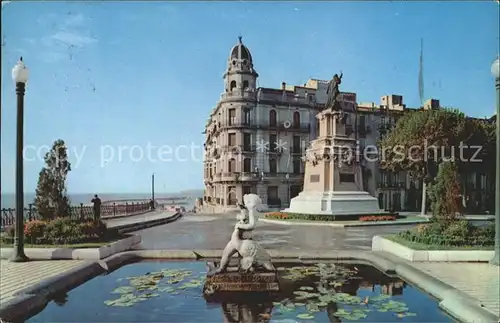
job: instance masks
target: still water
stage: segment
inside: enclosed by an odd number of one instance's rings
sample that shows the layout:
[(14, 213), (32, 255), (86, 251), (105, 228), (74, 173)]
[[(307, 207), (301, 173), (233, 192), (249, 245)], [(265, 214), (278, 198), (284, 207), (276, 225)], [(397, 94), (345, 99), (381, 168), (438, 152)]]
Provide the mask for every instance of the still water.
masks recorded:
[(372, 267), (361, 265), (347, 265), (321, 264), (307, 265), (279, 264), (280, 292), (275, 294), (257, 295), (247, 295), (233, 294), (207, 300), (201, 295), (206, 274), (205, 262), (181, 262), (147, 261), (124, 266), (108, 275), (94, 278), (50, 303), (44, 310), (26, 322), (40, 322), (177, 322), (280, 322), (284, 323), (301, 322), (454, 322), (439, 309), (437, 303), (433, 298), (410, 286), (397, 277), (388, 277)]

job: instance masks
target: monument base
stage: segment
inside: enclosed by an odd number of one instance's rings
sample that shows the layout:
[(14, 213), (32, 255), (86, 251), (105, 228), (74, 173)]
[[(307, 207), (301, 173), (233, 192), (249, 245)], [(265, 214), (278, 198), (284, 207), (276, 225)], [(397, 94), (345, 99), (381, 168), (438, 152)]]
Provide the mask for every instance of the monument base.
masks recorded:
[[(233, 266), (228, 267), (226, 272), (211, 275), (207, 275), (203, 290), (203, 294), (210, 296), (220, 292), (274, 292), (279, 291), (279, 286), (277, 274), (276, 272), (255, 272), (245, 273), (239, 272), (237, 267)], [(207, 263), (209, 270), (212, 270), (217, 267), (215, 263)]]
[(284, 212), (310, 214), (321, 214), (338, 216), (347, 215), (351, 216), (356, 215), (381, 215), (390, 213), (379, 209), (379, 205), (378, 200), (367, 192), (357, 191), (332, 191), (328, 192), (312, 191), (301, 192), (301, 193), (291, 200), (289, 208), (282, 211)]

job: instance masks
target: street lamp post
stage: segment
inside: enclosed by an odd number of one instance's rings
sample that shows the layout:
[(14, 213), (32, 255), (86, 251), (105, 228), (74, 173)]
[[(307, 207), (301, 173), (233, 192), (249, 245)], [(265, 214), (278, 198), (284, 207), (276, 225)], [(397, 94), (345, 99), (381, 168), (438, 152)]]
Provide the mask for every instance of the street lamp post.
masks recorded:
[(153, 202), (153, 207), (151, 208), (155, 209), (156, 204), (155, 203), (155, 176), (153, 172), (151, 180), (151, 192), (152, 196), (151, 198)]
[(286, 176), (287, 184), (287, 190), (288, 194), (287, 192), (288, 207), (290, 207), (291, 200), (290, 195), (290, 185), (289, 180), (290, 176), (289, 173), (286, 173), (285, 178)]
[(24, 102), (25, 87), (28, 80), (28, 71), (21, 57), (12, 70), (12, 77), (16, 86), (17, 102), (17, 131), (16, 154), (16, 217), (15, 224), (14, 247), (12, 255), (10, 260), (13, 262), (23, 262), (28, 260), (28, 259), (24, 251), (24, 215), (23, 162), (23, 136)]
[(491, 264), (495, 265), (500, 266), (500, 200), (499, 196), (500, 192), (500, 55), (493, 63), (491, 67), (491, 71), (495, 79), (496, 97), (496, 171), (495, 176), (496, 180), (495, 193), (495, 252), (494, 258), (491, 260)]

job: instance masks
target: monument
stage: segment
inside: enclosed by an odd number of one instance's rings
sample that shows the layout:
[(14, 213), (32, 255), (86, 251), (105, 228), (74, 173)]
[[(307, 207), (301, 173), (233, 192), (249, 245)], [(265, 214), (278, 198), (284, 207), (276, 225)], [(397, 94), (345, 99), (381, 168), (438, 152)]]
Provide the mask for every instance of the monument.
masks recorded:
[(305, 163), (305, 174), (303, 190), (299, 195), (292, 199), (289, 208), (283, 211), (287, 212), (309, 214), (322, 214), (336, 216), (342, 216), (375, 215), (388, 213), (379, 209), (378, 200), (362, 189), (362, 175), (360, 163), (360, 157), (355, 136), (356, 104), (356, 93), (339, 92), (342, 76), (342, 72), (339, 77), (336, 73), (329, 83), (327, 92), (328, 97), (325, 109), (318, 113), (316, 117), (319, 121), (319, 137), (311, 142), (303, 159)]
[[(270, 292), (279, 290), (278, 279), (275, 268), (271, 262), (271, 257), (257, 242), (252, 239), (252, 234), (258, 220), (258, 211), (262, 209), (262, 202), (259, 196), (255, 194), (247, 194), (243, 196), (244, 203), (239, 205), (242, 212), (236, 216), (238, 221), (235, 226), (230, 240), (223, 251), (222, 257), (219, 263), (211, 262), (206, 264), (209, 268), (203, 291), (206, 296), (211, 296), (219, 292), (237, 292), (241, 291), (250, 292)], [(237, 263), (230, 263), (232, 255), (237, 255)]]

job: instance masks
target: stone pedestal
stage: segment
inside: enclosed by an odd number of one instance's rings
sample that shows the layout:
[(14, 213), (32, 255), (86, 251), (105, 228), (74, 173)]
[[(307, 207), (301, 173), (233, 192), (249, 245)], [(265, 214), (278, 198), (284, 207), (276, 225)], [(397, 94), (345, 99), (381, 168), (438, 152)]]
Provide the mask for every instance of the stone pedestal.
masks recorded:
[(317, 139), (313, 140), (304, 157), (305, 167), (304, 189), (299, 195), (291, 200), (290, 207), (284, 210), (286, 212), (312, 214), (347, 215), (373, 215), (387, 213), (379, 209), (378, 200), (363, 190), (362, 172), (360, 162), (366, 157), (357, 145), (355, 134), (356, 108), (356, 95), (352, 93), (339, 93), (339, 110), (325, 109), (316, 116), (319, 120), (319, 135)]
[[(241, 273), (236, 266), (229, 266), (226, 272), (212, 275), (207, 275), (203, 291), (204, 295), (208, 296), (212, 296), (218, 293), (225, 292), (275, 292), (279, 290), (278, 278), (276, 272), (261, 272)], [(216, 263), (208, 263), (209, 272), (218, 266)]]

